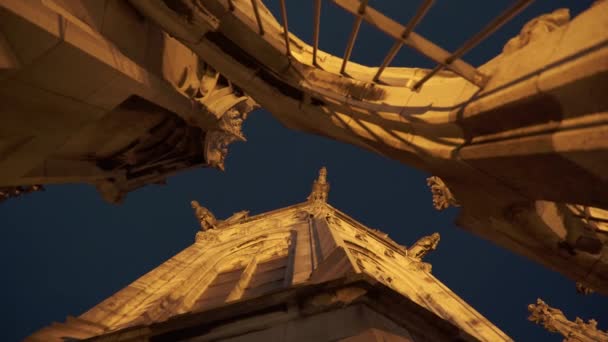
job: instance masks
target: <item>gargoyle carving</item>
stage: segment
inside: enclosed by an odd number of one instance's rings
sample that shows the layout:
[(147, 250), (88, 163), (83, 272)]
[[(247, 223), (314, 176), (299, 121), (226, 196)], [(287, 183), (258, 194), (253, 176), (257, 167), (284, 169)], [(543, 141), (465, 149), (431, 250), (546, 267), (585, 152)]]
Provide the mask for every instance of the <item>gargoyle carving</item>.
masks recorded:
[(210, 166), (218, 168), (223, 171), (225, 168), (225, 161), (228, 151), (228, 145), (235, 141), (241, 140), (241, 139), (233, 134), (218, 130), (209, 132), (205, 136), (204, 149), (205, 159)]
[(201, 227), (201, 230), (204, 231), (217, 228), (218, 221), (210, 210), (200, 205), (198, 201), (191, 201), (191, 205), (195, 212), (195, 215), (199, 222)]
[(564, 342), (595, 342), (608, 341), (608, 333), (597, 329), (597, 321), (591, 319), (586, 322), (577, 317), (574, 322), (568, 320), (561, 310), (550, 307), (542, 299), (537, 299), (537, 303), (528, 305), (528, 309), (531, 313), (528, 319), (533, 322), (544, 326), (549, 331), (559, 333), (564, 337)]
[(422, 237), (406, 250), (409, 257), (414, 259), (420, 261), (430, 252), (436, 249), (438, 244), (440, 240), (440, 233), (434, 233), (430, 235)]
[(203, 104), (208, 111), (217, 119), (213, 129), (209, 130), (205, 138), (204, 147), (205, 159), (210, 166), (224, 170), (225, 165), (224, 161), (228, 152), (228, 145), (236, 141), (246, 141), (242, 131), (242, 126), (244, 121), (252, 110), (259, 107), (250, 97), (244, 96), (240, 90), (234, 86), (225, 78), (208, 65), (205, 65), (205, 71), (199, 83), (199, 87), (194, 98)]
[[(121, 140), (122, 146), (117, 145), (112, 153), (105, 153), (96, 160), (97, 166), (104, 171), (115, 174), (111, 177), (97, 182), (97, 187), (105, 199), (118, 204), (128, 192), (143, 186), (165, 181), (166, 177), (180, 170), (198, 167), (212, 167), (224, 170), (228, 145), (236, 141), (246, 141), (242, 132), (243, 122), (251, 111), (258, 107), (253, 99), (172, 37), (164, 36), (163, 76), (180, 94), (189, 99), (192, 105), (191, 110), (173, 112), (143, 98), (134, 95), (125, 100), (114, 112), (121, 114), (111, 118), (112, 122), (140, 122), (137, 117), (148, 118), (137, 124), (138, 130), (128, 139)], [(126, 131), (117, 135), (129, 135), (132, 131)]]
[(247, 104), (245, 97), (245, 100), (233, 107), (226, 111), (224, 115), (220, 118), (219, 126), (222, 130), (235, 136), (241, 139), (238, 139), (244, 141), (246, 140), (243, 134), (242, 129), (243, 123), (247, 118), (248, 114), (253, 108)]
[(32, 185), (30, 186), (18, 186), (12, 187), (0, 188), (0, 202), (12, 198), (20, 196), (24, 194), (33, 192), (38, 191), (43, 191), (44, 187), (41, 185)]
[(335, 225), (336, 226), (341, 227), (341, 223), (339, 219), (336, 217), (330, 214), (327, 214), (325, 218), (327, 223), (331, 225)]
[(518, 36), (515, 37), (509, 40), (503, 49), (503, 54), (509, 54), (527, 45), (531, 42), (539, 39), (543, 37), (548, 33), (568, 23), (570, 19), (570, 14), (568, 8), (563, 8), (555, 10), (551, 13), (545, 14), (533, 19), (524, 25)]
[(459, 206), (455, 198), (445, 183), (440, 178), (436, 176), (431, 177), (427, 178), (427, 184), (431, 189), (432, 194), (433, 198), (433, 205), (435, 209), (439, 210), (443, 210), (451, 206)]

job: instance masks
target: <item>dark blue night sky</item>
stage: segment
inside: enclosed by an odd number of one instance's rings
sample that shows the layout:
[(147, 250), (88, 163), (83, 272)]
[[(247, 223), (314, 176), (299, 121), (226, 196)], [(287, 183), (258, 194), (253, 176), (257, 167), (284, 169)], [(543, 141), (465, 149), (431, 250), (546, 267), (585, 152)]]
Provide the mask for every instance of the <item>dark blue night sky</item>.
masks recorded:
[[(352, 146), (286, 129), (264, 110), (257, 110), (245, 123), (246, 143), (232, 144), (224, 173), (213, 169), (201, 169), (182, 173), (169, 179), (166, 186), (149, 186), (128, 195), (124, 204), (116, 206), (104, 203), (91, 185), (49, 185), (46, 192), (31, 194), (0, 204), (2, 289), (0, 293), (4, 313), (0, 341), (16, 341), (54, 321), (64, 321), (67, 315), (77, 316), (155, 267), (193, 242), (198, 226), (188, 202), (195, 198), (222, 219), (244, 208), (256, 214), (304, 201), (320, 166), (327, 166), (331, 186), (329, 203), (370, 227), (384, 231), (400, 244), (409, 245), (421, 236), (437, 231), (441, 234), (440, 248), (428, 257), (437, 278), (517, 341), (561, 341), (561, 336), (549, 333), (527, 320), (527, 306), (541, 296), (549, 305), (562, 309), (568, 317), (597, 318), (601, 329), (608, 329), (608, 297), (577, 295), (573, 281), (466, 232), (453, 224), (459, 209), (438, 212), (433, 209), (425, 174), (400, 163)], [(479, 1), (438, 0), (416, 31), (447, 49), (452, 51), (514, 1), (502, 0)], [(517, 33), (529, 19), (561, 7), (569, 7), (573, 16), (588, 8), (592, 1), (536, 1), (523, 13), (463, 58), (472, 64), (480, 65), (500, 52), (505, 42)], [(342, 56), (353, 18), (326, 0), (323, 11), (320, 48)], [(353, 60), (367, 65), (379, 65), (393, 41), (369, 26), (363, 25), (353, 53)], [(290, 30), (310, 43), (312, 34), (312, 1), (287, 0)], [(420, 1), (390, 0), (371, 0), (369, 4), (405, 24)], [(432, 63), (405, 47), (394, 61), (392, 66), (433, 67)], [(266, 4), (278, 15), (278, 0), (266, 0)]]

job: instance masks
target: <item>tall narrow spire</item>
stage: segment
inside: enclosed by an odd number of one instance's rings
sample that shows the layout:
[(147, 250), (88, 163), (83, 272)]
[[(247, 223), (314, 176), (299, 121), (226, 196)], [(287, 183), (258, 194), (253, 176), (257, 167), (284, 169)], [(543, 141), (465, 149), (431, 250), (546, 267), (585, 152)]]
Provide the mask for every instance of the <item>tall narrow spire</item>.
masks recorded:
[(311, 194), (307, 197), (308, 201), (315, 202), (319, 201), (320, 202), (326, 202), (327, 200), (330, 186), (327, 180), (327, 171), (326, 167), (322, 167), (319, 171), (318, 177), (313, 183)]

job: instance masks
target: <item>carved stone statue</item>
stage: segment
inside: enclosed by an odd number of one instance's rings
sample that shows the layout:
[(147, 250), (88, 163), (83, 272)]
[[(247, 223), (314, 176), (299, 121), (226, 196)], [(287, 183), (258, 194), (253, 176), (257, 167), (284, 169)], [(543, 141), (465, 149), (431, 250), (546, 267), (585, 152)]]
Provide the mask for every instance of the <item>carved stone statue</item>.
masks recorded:
[(537, 299), (537, 303), (528, 305), (528, 309), (531, 313), (528, 319), (533, 322), (544, 326), (549, 331), (559, 333), (564, 337), (564, 342), (604, 342), (608, 341), (608, 333), (597, 329), (597, 321), (591, 319), (586, 323), (581, 319), (577, 317), (574, 322), (568, 320), (561, 310), (550, 307), (542, 299)]
[(216, 229), (217, 227), (218, 221), (212, 213), (206, 208), (201, 206), (196, 200), (191, 201), (191, 205), (195, 212), (195, 216), (199, 221), (202, 231), (206, 231), (210, 229)]
[(440, 234), (436, 232), (428, 236), (425, 236), (416, 241), (412, 246), (407, 249), (408, 256), (419, 261), (420, 261), (430, 252), (436, 249), (440, 240)]
[(327, 170), (324, 166), (319, 170), (319, 174), (318, 179), (314, 181), (311, 193), (308, 198), (309, 202), (310, 201), (316, 202), (314, 201), (326, 202), (327, 200), (330, 186), (327, 180)]
[(440, 177), (435, 176), (427, 178), (427, 184), (431, 189), (433, 197), (433, 204), (435, 209), (439, 210), (443, 210), (451, 206), (459, 206), (456, 200), (447, 186)]

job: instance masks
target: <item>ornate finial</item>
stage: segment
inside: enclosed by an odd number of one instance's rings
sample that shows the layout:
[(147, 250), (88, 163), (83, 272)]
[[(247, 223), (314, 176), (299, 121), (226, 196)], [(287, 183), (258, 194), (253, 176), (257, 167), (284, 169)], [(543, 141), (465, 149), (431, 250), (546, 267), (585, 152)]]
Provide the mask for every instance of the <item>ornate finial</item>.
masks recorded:
[(12, 198), (20, 196), (24, 194), (33, 192), (38, 191), (45, 191), (44, 187), (41, 185), (31, 185), (29, 186), (19, 186), (3, 188), (0, 188), (0, 202), (9, 199), (7, 198)]
[(191, 205), (195, 212), (195, 216), (199, 221), (202, 231), (206, 231), (210, 229), (216, 229), (217, 227), (218, 221), (215, 217), (211, 212), (211, 211), (206, 208), (201, 206), (196, 200), (191, 201)]
[(550, 307), (542, 299), (537, 299), (537, 303), (528, 305), (528, 309), (531, 313), (528, 319), (534, 323), (543, 325), (548, 331), (560, 333), (564, 338), (563, 342), (608, 342), (608, 333), (597, 329), (597, 321), (591, 319), (586, 323), (581, 319), (577, 317), (574, 322), (568, 320), (561, 310)]
[(436, 176), (432, 176), (427, 179), (427, 185), (430, 186), (433, 197), (433, 204), (435, 209), (439, 210), (443, 210), (451, 206), (459, 206), (455, 198), (447, 186), (442, 179)]
[(436, 232), (428, 236), (425, 236), (416, 241), (412, 246), (407, 249), (408, 256), (416, 260), (420, 261), (430, 252), (436, 249), (440, 240), (440, 234)]
[(318, 201), (323, 202), (327, 201), (330, 184), (327, 181), (327, 170), (324, 166), (319, 170), (319, 174), (318, 179), (314, 181), (311, 193), (307, 199), (310, 201), (314, 202)]

